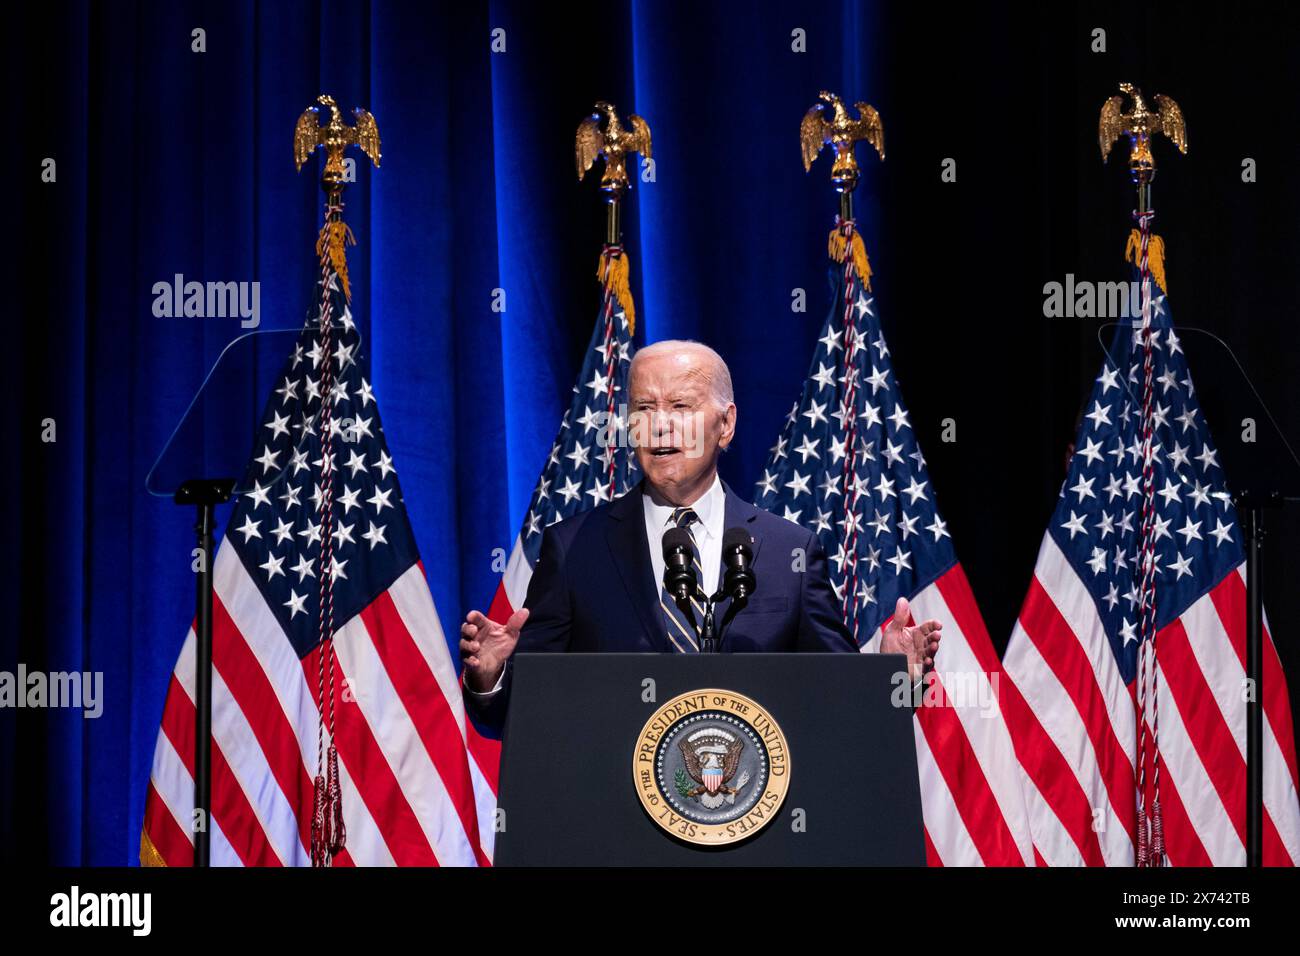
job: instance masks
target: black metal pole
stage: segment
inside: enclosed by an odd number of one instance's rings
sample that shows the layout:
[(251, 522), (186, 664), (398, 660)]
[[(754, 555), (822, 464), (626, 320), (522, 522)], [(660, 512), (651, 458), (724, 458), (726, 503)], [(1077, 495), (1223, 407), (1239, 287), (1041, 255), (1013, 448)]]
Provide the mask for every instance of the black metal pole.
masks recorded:
[(1246, 667), (1250, 693), (1247, 697), (1247, 739), (1246, 743), (1247, 787), (1246, 797), (1247, 865), (1255, 868), (1262, 865), (1263, 719), (1263, 601), (1261, 576), (1263, 529), (1263, 501), (1254, 494), (1241, 496), (1244, 514), (1243, 528), (1247, 552), (1247, 632)]
[(213, 588), (212, 564), (215, 505), (205, 501), (198, 505), (198, 519), (195, 527), (201, 563), (196, 586), (196, 653), (195, 698), (196, 703), (194, 775), (194, 867), (208, 867), (210, 863), (211, 753), (212, 634)]
[(184, 482), (174, 495), (175, 503), (195, 506), (197, 510), (196, 533), (200, 561), (197, 572), (195, 607), (196, 656), (195, 665), (194, 812), (191, 822), (194, 840), (193, 867), (210, 867), (212, 674), (213, 642), (213, 552), (216, 505), (228, 501), (233, 491), (234, 481), (229, 479), (200, 479)]
[(840, 193), (840, 219), (845, 221), (853, 219), (853, 210), (852, 191), (846, 190)]

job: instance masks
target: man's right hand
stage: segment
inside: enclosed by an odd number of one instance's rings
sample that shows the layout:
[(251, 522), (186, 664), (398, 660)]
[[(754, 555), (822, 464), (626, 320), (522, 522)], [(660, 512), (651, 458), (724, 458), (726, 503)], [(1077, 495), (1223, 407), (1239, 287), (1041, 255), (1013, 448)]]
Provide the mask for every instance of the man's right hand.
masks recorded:
[(517, 644), (521, 629), (529, 615), (528, 609), (519, 609), (503, 624), (494, 622), (478, 611), (471, 611), (462, 625), (460, 647), (464, 669), (465, 682), (473, 691), (484, 693), (492, 690)]

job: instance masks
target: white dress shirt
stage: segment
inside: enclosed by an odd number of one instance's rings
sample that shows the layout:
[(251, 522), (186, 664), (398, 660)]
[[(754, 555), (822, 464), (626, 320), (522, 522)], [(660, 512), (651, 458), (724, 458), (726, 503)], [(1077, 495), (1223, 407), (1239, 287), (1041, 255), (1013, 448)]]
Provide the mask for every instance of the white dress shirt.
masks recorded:
[[(725, 492), (719, 478), (715, 473), (714, 482), (696, 502), (689, 506), (700, 519), (689, 526), (699, 551), (703, 573), (702, 586), (710, 596), (717, 588), (721, 562), (721, 550), (725, 519)], [(662, 536), (672, 526), (671, 517), (677, 506), (656, 503), (647, 489), (642, 491), (642, 500), (647, 539), (654, 576), (654, 589), (656, 594), (662, 591), (665, 566), (662, 550)], [(505, 673), (504, 667), (502, 673), (491, 690), (479, 692), (467, 687), (469, 693), (483, 699), (490, 698), (501, 689)]]
[[(725, 518), (725, 493), (717, 474), (710, 488), (690, 507), (700, 519), (689, 526), (700, 554), (703, 576), (700, 585), (711, 596), (717, 589), (721, 560), (721, 549)], [(672, 525), (671, 517), (677, 506), (656, 503), (647, 490), (641, 495), (656, 594), (662, 591), (665, 566), (662, 548), (663, 535)]]

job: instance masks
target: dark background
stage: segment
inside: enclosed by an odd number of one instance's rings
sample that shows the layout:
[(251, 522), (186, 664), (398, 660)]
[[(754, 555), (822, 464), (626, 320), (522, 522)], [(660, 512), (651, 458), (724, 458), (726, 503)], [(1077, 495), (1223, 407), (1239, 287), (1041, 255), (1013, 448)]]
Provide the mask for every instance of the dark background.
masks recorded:
[[(887, 162), (863, 150), (857, 211), (873, 266), (877, 305), (944, 514), (996, 645), (1004, 647), (1028, 581), (1082, 403), (1101, 364), (1097, 320), (1043, 318), (1045, 281), (1126, 279), (1122, 257), (1133, 201), (1121, 147), (1103, 167), (1096, 143), (1097, 112), (1121, 79), (1176, 98), (1188, 119), (1190, 155), (1157, 142), (1156, 231), (1166, 238), (1170, 302), (1179, 325), (1208, 328), (1229, 342), (1288, 436), (1300, 436), (1297, 330), (1300, 188), (1296, 181), (1300, 15), (1292, 5), (970, 5), (955, 11), (918, 3), (310, 3), (38, 3), (11, 12), (5, 37), (7, 305), (0, 433), (7, 458), (0, 516), (5, 535), (0, 669), (103, 671), (106, 703), (98, 721), (61, 711), (0, 711), (0, 860), (118, 865), (135, 860), (145, 790), (166, 683), (193, 609), (191, 514), (144, 492), (144, 476), (218, 351), (241, 331), (236, 319), (155, 319), (152, 284), (172, 279), (262, 282), (262, 329), (296, 327), (309, 301), (320, 203), (317, 161), (295, 175), (290, 148), (294, 120), (320, 91), (375, 113), (385, 146), (382, 169), (360, 168), (345, 214), (361, 242), (349, 255), (356, 314), (412, 522), (445, 628), (492, 598), (492, 548), (510, 548), (573, 381), (599, 304), (594, 272), (604, 219), (595, 184), (573, 176), (573, 129), (597, 98), (647, 117), (654, 134), (656, 182), (636, 184), (625, 219), (642, 342), (680, 335), (710, 342), (731, 362), (740, 412), (739, 437), (722, 477), (747, 495), (801, 382), (826, 309), (825, 242), (836, 207), (825, 158), (806, 176), (798, 159), (797, 123), (822, 87), (874, 104), (884, 117)], [(1300, 674), (1293, 547), (1300, 539), (1295, 508), (1275, 520), (1265, 588), (1279, 650), (1290, 675)], [(1230, 368), (1207, 348), (1188, 346), (1194, 375), (1229, 472), (1239, 427)], [(231, 423), (257, 415), (269, 382), (231, 398)], [(1241, 182), (1242, 158), (1258, 161), (1258, 183)], [(39, 181), (44, 157), (57, 159), (57, 183)], [(808, 312), (790, 312), (793, 288), (807, 289)], [(506, 53), (489, 52), (492, 28), (506, 29)], [(939, 181), (945, 157), (957, 159), (957, 183)], [(192, 28), (205, 28), (207, 52), (191, 53)], [(791, 52), (792, 29), (806, 30), (807, 53)], [(1106, 30), (1106, 53), (1090, 52), (1093, 28)], [(504, 316), (489, 309), (495, 287), (508, 295)], [(43, 419), (56, 420), (58, 441), (40, 441)], [(943, 419), (956, 419), (956, 442), (939, 440)], [(1271, 476), (1295, 491), (1294, 465)]]

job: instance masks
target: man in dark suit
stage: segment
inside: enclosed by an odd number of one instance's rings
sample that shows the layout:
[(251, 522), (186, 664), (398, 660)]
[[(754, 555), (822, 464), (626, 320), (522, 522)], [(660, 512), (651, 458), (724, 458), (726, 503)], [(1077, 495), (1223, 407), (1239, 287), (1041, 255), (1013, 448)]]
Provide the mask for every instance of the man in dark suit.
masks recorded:
[[(635, 355), (629, 373), (629, 433), (644, 479), (624, 496), (547, 528), (523, 607), (502, 625), (473, 610), (461, 628), (467, 702), (483, 719), (502, 718), (508, 695), (511, 656), (515, 651), (695, 653), (699, 648), (692, 624), (663, 588), (662, 535), (672, 526), (687, 529), (701, 586), (712, 594), (720, 578), (723, 530), (740, 527), (750, 534), (757, 591), (733, 616), (722, 635), (720, 652), (854, 652), (858, 650), (845, 627), (826, 571), (826, 556), (813, 532), (741, 500), (717, 475), (717, 459), (735, 436), (736, 412), (728, 367), (714, 351), (696, 342), (668, 341), (647, 346)], [(905, 653), (913, 680), (932, 664), (942, 626), (935, 620), (908, 627), (908, 602), (901, 597), (880, 644), (882, 653)], [(718, 604), (718, 620), (726, 618), (730, 601)]]

